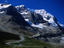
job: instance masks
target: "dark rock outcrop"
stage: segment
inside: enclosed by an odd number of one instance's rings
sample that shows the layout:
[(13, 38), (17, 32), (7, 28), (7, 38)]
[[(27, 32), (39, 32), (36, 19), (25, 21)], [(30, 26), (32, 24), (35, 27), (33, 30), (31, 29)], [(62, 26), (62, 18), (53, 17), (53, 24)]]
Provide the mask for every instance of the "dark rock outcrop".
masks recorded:
[[(35, 35), (34, 38), (39, 38), (40, 39), (40, 38), (46, 38), (47, 39), (47, 38), (57, 37), (57, 36), (61, 36), (62, 35), (62, 31), (64, 31), (64, 29), (60, 26), (56, 18), (54, 17), (54, 20), (56, 24), (59, 26), (52, 26), (52, 25), (49, 25), (49, 23), (48, 23), (49, 22), (43, 19), (43, 17), (41, 15), (31, 11), (30, 10), (28, 10), (25, 8), (26, 9), (22, 8), (22, 9), (20, 8), (22, 10), (18, 11), (18, 9), (11, 5), (11, 6), (8, 7), (7, 8), (3, 8), (1, 11), (5, 11), (3, 13), (0, 13), (0, 30), (1, 31), (0, 34), (3, 34), (1, 36), (5, 35), (6, 38), (3, 37), (4, 39), (3, 40), (7, 38), (8, 39), (7, 37), (10, 36), (12, 39), (15, 38), (21, 35), (24, 34), (25, 36), (32, 36)], [(35, 27), (31, 25), (34, 24), (35, 26), (38, 26), (38, 27)], [(27, 21), (25, 19), (28, 19), (29, 21)], [(49, 17), (47, 18), (49, 20)], [(39, 28), (39, 27), (42, 27), (42, 28)], [(29, 24), (31, 22), (31, 24)], [(41, 24), (41, 26), (39, 24)], [(35, 34), (37, 34), (36, 36)], [(0, 37), (1, 39), (3, 39)], [(36, 33), (39, 33), (39, 34)], [(13, 34), (15, 34), (13, 35)], [(17, 36), (17, 35), (19, 35)], [(11, 39), (9, 38), (9, 39)], [(18, 39), (20, 39), (18, 38)], [(25, 10), (26, 10), (26, 11)], [(40, 34), (40, 35), (39, 34)]]

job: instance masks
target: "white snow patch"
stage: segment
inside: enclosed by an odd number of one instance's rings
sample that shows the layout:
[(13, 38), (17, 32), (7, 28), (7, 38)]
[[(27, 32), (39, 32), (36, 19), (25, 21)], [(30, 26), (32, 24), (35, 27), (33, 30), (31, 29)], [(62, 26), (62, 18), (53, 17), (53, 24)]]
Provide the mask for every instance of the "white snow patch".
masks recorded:
[(20, 7), (24, 7), (24, 5), (18, 5), (20, 6), (16, 6), (16, 8)]
[(5, 5), (0, 4), (0, 9), (9, 7), (10, 6), (12, 5), (10, 4), (6, 4), (8, 5), (4, 4)]
[(35, 10), (35, 12), (41, 15), (46, 14), (46, 11), (43, 9), (39, 9), (41, 10)]
[(28, 12), (21, 12), (23, 13), (19, 13), (22, 14), (28, 14)]
[(61, 24), (59, 25), (64, 27), (64, 24)]
[(29, 19), (25, 19), (25, 21), (29, 22)]
[(1, 13), (0, 11), (1, 14), (5, 12), (3, 10)]
[(43, 27), (47, 27), (46, 26), (42, 24), (37, 24), (39, 25), (32, 24), (31, 26), (43, 29)]

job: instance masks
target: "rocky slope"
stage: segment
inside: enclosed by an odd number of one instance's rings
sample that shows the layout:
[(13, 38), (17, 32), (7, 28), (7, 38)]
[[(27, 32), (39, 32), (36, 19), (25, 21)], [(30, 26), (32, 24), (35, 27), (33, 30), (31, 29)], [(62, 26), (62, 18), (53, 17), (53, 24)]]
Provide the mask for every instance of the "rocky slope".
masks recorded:
[(40, 10), (36, 10), (32, 11), (24, 6), (24, 5), (17, 6), (13, 6), (10, 4), (0, 4), (0, 31), (3, 32), (3, 34), (5, 34), (4, 36), (9, 36), (7, 35), (5, 33), (11, 33), (9, 34), (19, 35), (13, 38), (17, 38), (19, 36), (24, 36), (32, 38), (36, 38), (37, 39), (47, 41), (45, 40), (50, 41), (54, 40), (51, 38), (55, 38), (54, 39), (59, 36), (63, 36), (62, 35), (63, 32), (62, 32), (64, 29), (63, 29), (61, 25), (60, 27), (60, 25), (55, 17), (49, 13), (47, 13), (44, 9)]

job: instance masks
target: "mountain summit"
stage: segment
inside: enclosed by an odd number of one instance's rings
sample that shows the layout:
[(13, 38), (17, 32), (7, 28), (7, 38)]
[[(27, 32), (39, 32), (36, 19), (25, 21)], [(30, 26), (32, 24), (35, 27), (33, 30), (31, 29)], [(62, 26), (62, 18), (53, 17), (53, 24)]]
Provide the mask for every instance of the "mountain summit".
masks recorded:
[[(62, 26), (61, 27), (57, 20), (57, 18), (43, 9), (37, 10), (32, 11), (27, 8), (23, 5), (15, 6), (10, 5), (12, 4), (0, 4), (0, 31), (4, 33), (2, 34), (6, 33), (15, 34), (13, 35), (23, 36), (21, 35), (28, 37), (32, 36), (30, 37), (35, 38), (36, 38), (40, 40), (44, 40), (42, 38), (49, 40), (46, 38), (58, 37), (56, 36), (61, 36), (63, 32), (62, 31), (64, 30)], [(5, 36), (7, 36), (6, 34)]]

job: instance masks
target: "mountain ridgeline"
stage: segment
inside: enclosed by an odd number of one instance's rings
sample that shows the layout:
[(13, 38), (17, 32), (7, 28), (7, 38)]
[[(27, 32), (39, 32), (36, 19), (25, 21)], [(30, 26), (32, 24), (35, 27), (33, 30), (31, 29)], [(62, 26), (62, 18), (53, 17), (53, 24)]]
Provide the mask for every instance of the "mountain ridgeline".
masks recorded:
[[(16, 35), (16, 37), (13, 38), (17, 38), (17, 36), (17, 35), (20, 36), (23, 34), (23, 35), (29, 37), (27, 36), (32, 36), (32, 38), (36, 38), (40, 40), (44, 40), (42, 38), (49, 40), (49, 39), (46, 38), (58, 37), (56, 36), (62, 36), (62, 34), (64, 30), (64, 28), (58, 23), (57, 18), (52, 15), (51, 14), (46, 12), (44, 9), (36, 10), (32, 11), (24, 6), (25, 5), (13, 6), (9, 4), (0, 4), (0, 35), (1, 33), (5, 35), (2, 36), (7, 36), (10, 34), (14, 34), (15, 37)], [(6, 39), (8, 37), (4, 38)]]

